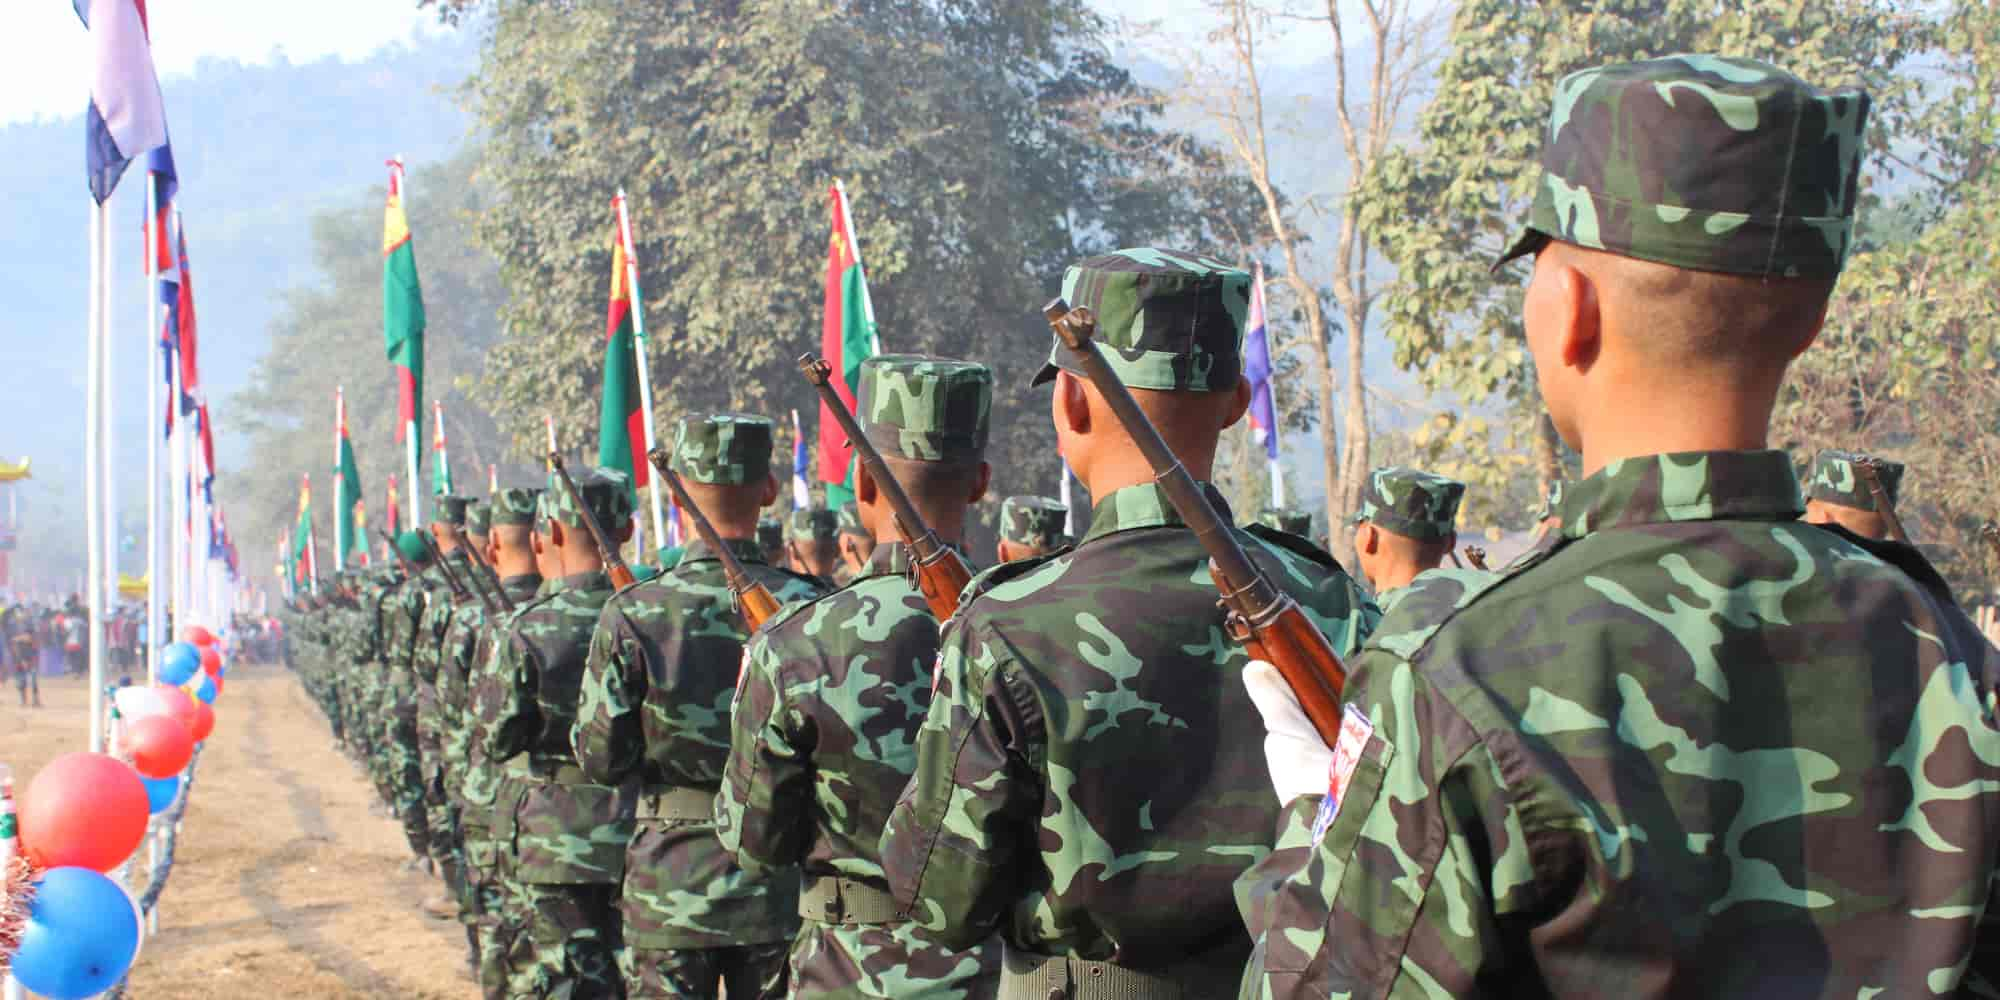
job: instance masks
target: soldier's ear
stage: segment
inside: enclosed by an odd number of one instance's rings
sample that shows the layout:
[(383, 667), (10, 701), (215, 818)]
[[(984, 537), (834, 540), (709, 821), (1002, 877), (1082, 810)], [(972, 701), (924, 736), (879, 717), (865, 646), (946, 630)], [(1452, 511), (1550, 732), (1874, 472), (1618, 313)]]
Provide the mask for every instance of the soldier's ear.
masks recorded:
[(878, 489), (865, 464), (857, 462), (855, 466), (855, 498), (860, 504), (872, 505), (877, 502)]
[[(549, 521), (549, 540), (552, 545), (559, 549), (565, 545), (567, 532), (563, 523), (552, 518)], [(541, 551), (541, 547), (538, 546), (537, 551)]]
[(984, 498), (990, 485), (991, 475), (991, 463), (981, 460), (970, 495), (966, 501), (968, 505), (976, 503)]
[(1252, 398), (1252, 388), (1247, 378), (1239, 376), (1233, 389), (1229, 404), (1224, 413), (1224, 419), (1220, 425), (1220, 429), (1227, 429), (1242, 419), (1247, 412)]
[(1055, 417), (1061, 427), (1076, 435), (1088, 434), (1092, 423), (1088, 397), (1081, 380), (1067, 371), (1058, 371), (1054, 391)]
[(773, 505), (779, 497), (781, 488), (775, 472), (767, 471), (764, 483), (759, 495), (759, 509)]

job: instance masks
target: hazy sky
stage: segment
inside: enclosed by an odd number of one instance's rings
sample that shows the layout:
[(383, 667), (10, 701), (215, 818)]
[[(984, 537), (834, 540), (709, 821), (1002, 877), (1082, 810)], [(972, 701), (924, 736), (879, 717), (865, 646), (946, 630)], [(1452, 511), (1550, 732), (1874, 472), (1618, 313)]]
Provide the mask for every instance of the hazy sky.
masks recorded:
[[(360, 57), (387, 43), (408, 38), (414, 32), (442, 30), (431, 13), (417, 9), (413, 0), (150, 0), (148, 7), (156, 67), (164, 77), (188, 73), (204, 55), (263, 63), (277, 47), (298, 62), (330, 55)], [(86, 31), (65, 0), (9, 0), (7, 31), (0, 33), (0, 124), (47, 115), (79, 113), (87, 101), (89, 68)], [(1096, 0), (1096, 6), (1110, 15), (1161, 24), (1158, 36), (1148, 34), (1145, 46), (1200, 43), (1214, 19), (1201, 0)], [(1304, 38), (1288, 46), (1282, 38), (1269, 41), (1264, 54), (1278, 63), (1311, 56)], [(1321, 32), (1299, 31), (1311, 47), (1324, 45)]]

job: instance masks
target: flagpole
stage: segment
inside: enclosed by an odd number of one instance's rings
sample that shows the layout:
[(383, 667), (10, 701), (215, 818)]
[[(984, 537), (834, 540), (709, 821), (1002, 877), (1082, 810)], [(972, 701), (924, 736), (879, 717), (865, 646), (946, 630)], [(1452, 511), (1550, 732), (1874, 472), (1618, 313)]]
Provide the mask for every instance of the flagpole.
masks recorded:
[[(616, 194), (619, 234), (623, 246), (634, 333), (634, 342), (644, 434), (644, 450), (649, 456), (656, 442), (643, 302), (636, 262), (636, 248), (624, 193), (621, 187)], [(666, 536), (660, 476), (649, 475), (651, 517), (655, 536), (664, 542)], [(643, 541), (640, 550), (643, 555)]]
[(111, 335), (114, 299), (113, 268), (115, 234), (111, 224), (108, 208), (104, 213), (103, 230), (103, 279), (99, 287), (103, 300), (100, 309), (103, 342), (101, 347), (100, 392), (101, 408), (99, 418), (102, 436), (99, 459), (101, 517), (103, 521), (104, 573), (95, 583), (104, 593), (104, 609), (107, 615), (117, 607), (117, 572), (119, 548), (119, 533), (117, 527), (115, 481), (116, 457), (114, 369), (115, 343)]
[[(148, 373), (147, 460), (147, 542), (146, 571), (148, 584), (146, 619), (146, 664), (148, 684), (156, 683), (163, 616), (162, 576), (160, 572), (161, 514), (161, 380)], [(141, 357), (161, 355), (158, 339), (161, 328), (158, 277), (158, 176), (149, 169), (146, 178), (146, 212), (144, 225), (146, 292), (148, 349)]]
[(105, 747), (102, 682), (103, 672), (103, 646), (102, 637), (104, 548), (101, 487), (102, 483), (103, 443), (101, 439), (103, 400), (102, 369), (105, 326), (104, 308), (105, 302), (107, 213), (104, 203), (92, 202), (90, 219), (89, 250), (91, 256), (88, 319), (86, 396), (85, 511), (87, 550), (86, 592), (88, 637), (89, 705), (88, 750), (101, 753)]
[(333, 452), (333, 477), (334, 481), (333, 500), (333, 519), (335, 540), (334, 557), (336, 573), (344, 571), (345, 544), (344, 526), (340, 508), (345, 496), (344, 485), (344, 472), (341, 449), (345, 426), (343, 386), (336, 386), (336, 419)]
[(1275, 509), (1282, 509), (1286, 505), (1284, 480), (1281, 463), (1276, 459), (1270, 459), (1268, 463), (1270, 480), (1271, 506)]

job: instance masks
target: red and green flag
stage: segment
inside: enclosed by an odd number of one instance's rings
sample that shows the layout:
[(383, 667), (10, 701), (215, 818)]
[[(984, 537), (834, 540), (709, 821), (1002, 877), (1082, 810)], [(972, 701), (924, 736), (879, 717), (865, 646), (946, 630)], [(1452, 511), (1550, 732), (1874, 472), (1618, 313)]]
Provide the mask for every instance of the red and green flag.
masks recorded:
[(358, 510), (362, 503), (362, 485), (345, 417), (344, 391), (336, 389), (336, 453), (333, 471), (335, 490), (334, 506), (335, 540), (335, 569), (340, 570), (362, 563), (367, 548), (364, 521)]
[(397, 374), (399, 406), (398, 437), (405, 447), (414, 493), (419, 491), (414, 479), (420, 466), (420, 409), (422, 403), (425, 313), (410, 231), (403, 203), (403, 167), (400, 159), (391, 161), (383, 238), (384, 272), (384, 326), (386, 355)]
[[(600, 467), (624, 472), (635, 489), (648, 483), (649, 464), (644, 455), (646, 440), (642, 385), (637, 364), (633, 290), (629, 278), (630, 259), (623, 224), (614, 223), (612, 268), (603, 365), (603, 381), (596, 462)], [(614, 219), (622, 218), (622, 197), (613, 199)]]
[(291, 572), (296, 591), (302, 593), (314, 589), (317, 572), (313, 541), (310, 499), (310, 477), (308, 473), (303, 475), (299, 500), (299, 510), (291, 545), (292, 563)]
[[(387, 531), (393, 535), (403, 530), (402, 526), (396, 475), (387, 476), (386, 487), (385, 522)], [(395, 554), (385, 548), (381, 557), (385, 560), (393, 559)]]
[[(855, 391), (862, 362), (879, 351), (875, 322), (863, 267), (843, 187), (837, 180), (830, 188), (832, 223), (823, 307), (822, 356), (831, 369), (830, 381), (840, 399), (852, 410), (856, 404)], [(819, 477), (826, 485), (826, 505), (836, 509), (853, 498), (853, 449), (822, 401), (819, 425)]]

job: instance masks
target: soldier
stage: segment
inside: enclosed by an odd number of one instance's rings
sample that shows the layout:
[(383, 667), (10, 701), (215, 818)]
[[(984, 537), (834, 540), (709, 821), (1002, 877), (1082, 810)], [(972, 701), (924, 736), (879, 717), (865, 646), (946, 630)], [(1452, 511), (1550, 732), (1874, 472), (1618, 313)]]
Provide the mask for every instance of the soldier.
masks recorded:
[[(722, 842), (746, 868), (789, 872), (798, 865), (805, 880), (798, 912), (805, 919), (790, 953), (792, 989), (800, 996), (859, 998), (991, 998), (1000, 960), (997, 940), (985, 935), (967, 951), (948, 945), (898, 913), (880, 864), (881, 828), (917, 765), (914, 743), (928, 700), (929, 672), (938, 650), (938, 623), (909, 576), (912, 554), (890, 523), (893, 513), (864, 465), (856, 476), (857, 517), (885, 539), (855, 582), (818, 600), (789, 606), (754, 639), (747, 654), (733, 722), (728, 770), (716, 811)], [(993, 377), (983, 365), (904, 355), (879, 355), (861, 364), (857, 416), (868, 439), (883, 455), (929, 526), (948, 544), (960, 545), (969, 506), (984, 495), (991, 472), (985, 460)]]
[[(974, 579), (943, 635), (927, 719), (917, 736), (917, 774), (890, 818), (882, 850), (884, 866), (898, 903), (948, 947), (970, 948), (998, 931), (1007, 945), (1002, 997), (1216, 996), (1232, 988), (1252, 947), (1235, 911), (1230, 883), (1267, 849), (1276, 805), (1252, 794), (1264, 779), (1258, 720), (1237, 678), (1248, 657), (1227, 638), (1205, 551), (1154, 481), (1154, 473), (1089, 382), (1073, 373), (1068, 350), (1059, 344), (1034, 383), (1054, 381), (1053, 414), (1060, 450), (1096, 502), (1087, 534), (1075, 547), (1055, 556), (1003, 564)], [(1096, 312), (1105, 357), (1195, 479), (1208, 479), (1220, 434), (1246, 412), (1251, 393), (1240, 367), (1250, 276), (1211, 258), (1147, 247), (1092, 258), (1068, 269), (1064, 298)], [(1297, 600), (1343, 653), (1360, 644), (1374, 610), (1332, 558), (1303, 540), (1255, 526), (1236, 535), (1253, 560)], [(1209, 499), (1227, 519), (1227, 506), (1211, 487)]]
[[(440, 785), (448, 803), (445, 819), (451, 832), (449, 857), (459, 874), (456, 886), (459, 917), (465, 928), (474, 978), (480, 977), (479, 915), (482, 905), (478, 882), (468, 860), (468, 824), (476, 825), (482, 839), (491, 823), (486, 815), (472, 815), (465, 801), (464, 792), (471, 739), (469, 728), (469, 686), (488, 616), (484, 603), (468, 594), (468, 599), (455, 605), (438, 646), (434, 676), (436, 716), (440, 756)], [(467, 547), (484, 553), (489, 543), (491, 504), (475, 500), (465, 508), (465, 539)], [(463, 578), (470, 587), (476, 574), (480, 587), (485, 587), (484, 571), (468, 561)]]
[(1824, 91), (1749, 59), (1688, 55), (1591, 69), (1560, 80), (1526, 235), (1504, 259), (1537, 254), (1523, 304), (1527, 343), (1555, 428), (1581, 454), (1583, 478), (1564, 491), (1561, 540), (1514, 572), (1433, 601), (1427, 592), (1404, 599), (1352, 667), (1337, 753), (1304, 728), (1291, 693), (1262, 668), (1246, 675), (1268, 720), (1272, 781), (1289, 805), (1276, 852), (1239, 888), (1262, 950), (1244, 985), (1245, 996), (1928, 996), (1993, 992), (1995, 940), (1985, 921), (2000, 839), (2000, 734), (1993, 711), (2000, 660), (1957, 611), (1850, 539), (1797, 522), (1804, 506), (1789, 456), (1766, 448), (1767, 424), (1788, 363), (1815, 339), (1849, 240), (1869, 97), (1856, 90)]
[(1001, 564), (1022, 559), (1038, 559), (1054, 553), (1071, 542), (1066, 533), (1066, 522), (1070, 508), (1058, 501), (1043, 496), (1022, 495), (1009, 497), (1003, 501), (1000, 513), (1000, 535), (996, 553)]
[(789, 559), (785, 544), (785, 523), (774, 517), (761, 517), (756, 526), (756, 541), (767, 563), (774, 566), (789, 566)]
[(382, 678), (375, 711), (369, 721), (379, 734), (392, 810), (401, 821), (414, 857), (407, 867), (433, 874), (437, 870), (432, 859), (418, 733), (419, 687), (414, 663), (422, 617), (434, 590), (444, 590), (443, 576), (431, 564), (430, 551), (416, 532), (402, 532), (396, 539), (397, 550), (418, 573), (400, 582), (384, 597), (379, 624), (379, 650)]
[(808, 507), (792, 511), (785, 523), (785, 542), (790, 570), (813, 577), (825, 585), (831, 583), (837, 566), (838, 554), (836, 543), (838, 524), (834, 512), (822, 507)]
[(1347, 522), (1354, 526), (1354, 548), (1359, 566), (1377, 597), (1405, 586), (1419, 574), (1440, 567), (1456, 548), (1456, 515), (1465, 491), (1465, 484), (1442, 476), (1398, 466), (1375, 468), (1362, 489), (1360, 506)]
[(532, 545), (555, 564), (540, 597), (520, 608), (507, 622), (486, 669), (508, 682), (494, 725), (484, 734), (490, 758), (501, 763), (525, 755), (529, 772), (513, 819), (514, 879), (525, 924), (513, 937), (509, 954), (513, 996), (617, 997), (621, 991), (613, 954), (620, 945), (616, 899), (634, 821), (631, 790), (591, 783), (575, 762), (570, 740), (591, 633), (613, 587), (584, 520), (592, 516), (614, 544), (622, 545), (630, 536), (631, 492), (627, 477), (615, 471), (582, 469), (573, 477), (584, 504), (580, 507), (565, 490), (545, 492), (540, 499)]
[(1819, 452), (1814, 459), (1803, 520), (1813, 524), (1836, 525), (1864, 538), (1879, 540), (1886, 539), (1889, 533), (1884, 512), (1879, 510), (1872, 491), (1857, 466), (1864, 462), (1874, 465), (1884, 493), (1892, 507), (1896, 502), (1905, 467), (1899, 463), (1850, 452), (1827, 449)]
[[(528, 924), (522, 892), (509, 889), (518, 885), (513, 857), (515, 811), (531, 777), (526, 756), (520, 754), (504, 764), (491, 758), (484, 735), (498, 725), (511, 684), (489, 668), (495, 665), (492, 649), (512, 615), (480, 621), (465, 680), (469, 698), (464, 754), (465, 774), (461, 790), (461, 822), (469, 876), (474, 882), (480, 954), (479, 980), (486, 1000), (502, 1000), (509, 996), (510, 949)], [(545, 580), (532, 543), (532, 531), (541, 490), (509, 487), (494, 494), (485, 555), (507, 597), (517, 609), (532, 603)]]
[(841, 587), (849, 584), (863, 572), (876, 547), (875, 540), (861, 521), (856, 501), (847, 501), (837, 512), (838, 544), (840, 555), (840, 566), (836, 569), (835, 580)]
[[(439, 589), (426, 604), (419, 623), (412, 664), (417, 684), (416, 730), (431, 858), (443, 881), (442, 891), (422, 904), (427, 914), (444, 919), (464, 916), (459, 906), (465, 895), (461, 869), (462, 859), (455, 812), (446, 789), (445, 733), (437, 687), (441, 647), (453, 618), (460, 612), (477, 604), (477, 599), (469, 589), (461, 593)], [(435, 498), (429, 531), (446, 567), (464, 587), (472, 569), (468, 554), (459, 546), (457, 530), (464, 528), (472, 501), (467, 497), (440, 495)]]
[[(747, 873), (733, 864), (716, 837), (712, 810), (728, 747), (730, 708), (747, 632), (716, 552), (694, 532), (689, 519), (683, 533), (692, 540), (678, 565), (663, 577), (622, 590), (605, 606), (592, 639), (573, 739), (578, 760), (589, 778), (602, 784), (639, 782), (637, 821), (626, 855), (626, 875), (621, 900), (625, 944), (618, 956), (628, 998), (715, 997), (723, 986), (731, 999), (785, 996), (785, 950), (797, 926), (797, 871)], [(759, 509), (777, 498), (779, 485), (770, 468), (774, 426), (763, 417), (724, 414), (682, 418), (674, 436), (671, 462), (698, 506), (746, 569), (781, 601), (805, 600), (821, 592), (816, 582), (766, 564), (754, 538)]]
[(1311, 539), (1311, 530), (1312, 516), (1310, 512), (1292, 507), (1267, 508), (1260, 511), (1257, 516), (1257, 522), (1268, 528), (1307, 539)]

